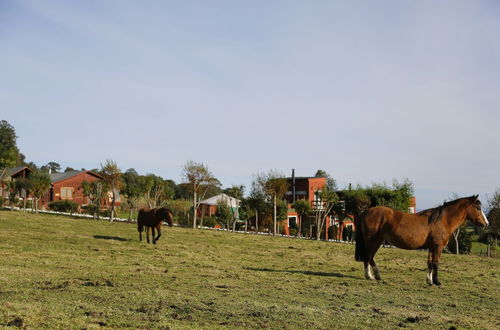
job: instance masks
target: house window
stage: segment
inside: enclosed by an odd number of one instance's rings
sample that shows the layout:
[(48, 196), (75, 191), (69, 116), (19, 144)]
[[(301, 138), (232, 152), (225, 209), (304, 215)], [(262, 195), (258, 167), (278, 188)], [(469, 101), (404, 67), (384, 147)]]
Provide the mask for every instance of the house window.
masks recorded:
[(69, 187), (62, 187), (61, 189), (60, 198), (63, 199), (72, 199), (73, 197), (73, 189), (75, 188)]
[(290, 217), (288, 217), (289, 227), (290, 228), (297, 228), (297, 218), (294, 216)]

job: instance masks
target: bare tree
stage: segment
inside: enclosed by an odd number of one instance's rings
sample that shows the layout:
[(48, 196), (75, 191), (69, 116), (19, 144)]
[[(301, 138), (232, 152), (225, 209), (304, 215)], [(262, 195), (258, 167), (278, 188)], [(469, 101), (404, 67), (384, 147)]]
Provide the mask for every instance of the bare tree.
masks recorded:
[(316, 239), (319, 240), (321, 239), (321, 233), (327, 217), (330, 215), (333, 208), (335, 204), (338, 200), (336, 193), (325, 186), (323, 190), (319, 190), (315, 191), (315, 198), (313, 207), (313, 211), (315, 215), (316, 235)]
[(282, 199), (288, 190), (288, 183), (284, 175), (279, 172), (275, 170), (271, 170), (269, 173), (257, 175), (257, 180), (265, 193), (272, 200), (273, 206), (273, 235), (276, 236), (277, 234), (277, 201)]
[(111, 190), (112, 196), (111, 207), (110, 222), (113, 222), (114, 218), (116, 198), (116, 195), (120, 188), (121, 184), (121, 171), (117, 165), (114, 161), (108, 159), (104, 165), (101, 164), (101, 173), (103, 177), (104, 182), (108, 184)]
[(197, 228), (197, 209), (199, 205), (199, 201), (203, 200), (204, 197), (208, 189), (211, 185), (219, 186), (221, 185), (218, 179), (216, 179), (212, 173), (205, 164), (192, 161), (188, 161), (183, 168), (183, 176), (187, 183), (191, 185), (193, 197), (193, 228)]

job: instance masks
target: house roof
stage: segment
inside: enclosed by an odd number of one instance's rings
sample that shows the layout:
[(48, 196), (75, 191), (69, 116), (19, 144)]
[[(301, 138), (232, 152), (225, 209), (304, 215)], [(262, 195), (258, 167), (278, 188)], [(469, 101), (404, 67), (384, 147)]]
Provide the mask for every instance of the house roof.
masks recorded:
[(201, 204), (212, 205), (216, 205), (220, 203), (226, 203), (228, 206), (233, 207), (238, 207), (241, 201), (224, 193), (220, 194), (204, 200), (199, 203)]
[(7, 172), (9, 176), (12, 176), (20, 172), (25, 169), (28, 169), (31, 173), (32, 171), (29, 167), (21, 165), (13, 168), (8, 169), (8, 172)]
[(80, 174), (83, 173), (87, 173), (94, 176), (99, 178), (101, 179), (103, 178), (99, 175), (90, 171), (67, 171), (69, 172), (60, 173), (56, 173), (50, 174), (50, 178), (52, 183), (59, 182)]

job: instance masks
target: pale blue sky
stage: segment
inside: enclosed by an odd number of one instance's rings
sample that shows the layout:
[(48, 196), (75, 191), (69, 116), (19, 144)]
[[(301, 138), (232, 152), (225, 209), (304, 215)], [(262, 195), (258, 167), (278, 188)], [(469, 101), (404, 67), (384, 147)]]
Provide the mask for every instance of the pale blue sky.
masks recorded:
[(456, 192), (460, 195), (480, 194), (483, 201), (500, 183), (500, 1), (118, 1), (0, 1), (0, 119), (6, 119), (17, 129), (19, 147), (28, 159), (38, 164), (55, 161), (64, 166), (95, 168), (108, 157), (116, 161), (123, 170), (132, 167), (142, 173), (152, 172), (179, 182), (182, 166), (187, 160), (204, 161), (224, 185), (249, 184), (254, 173), (276, 169), (287, 174), (294, 168), (299, 176), (312, 176), (319, 167), (330, 173), (343, 188), (350, 182), (364, 184), (408, 178), (415, 184), (418, 209), (435, 206)]

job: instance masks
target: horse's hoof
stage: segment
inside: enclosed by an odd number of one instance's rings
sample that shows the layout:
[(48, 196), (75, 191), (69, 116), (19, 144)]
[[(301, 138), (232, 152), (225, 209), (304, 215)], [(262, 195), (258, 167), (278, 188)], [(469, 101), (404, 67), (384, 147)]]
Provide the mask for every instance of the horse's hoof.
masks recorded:
[(432, 283), (438, 286), (442, 285), (441, 284), (441, 282), (437, 280), (436, 280)]

